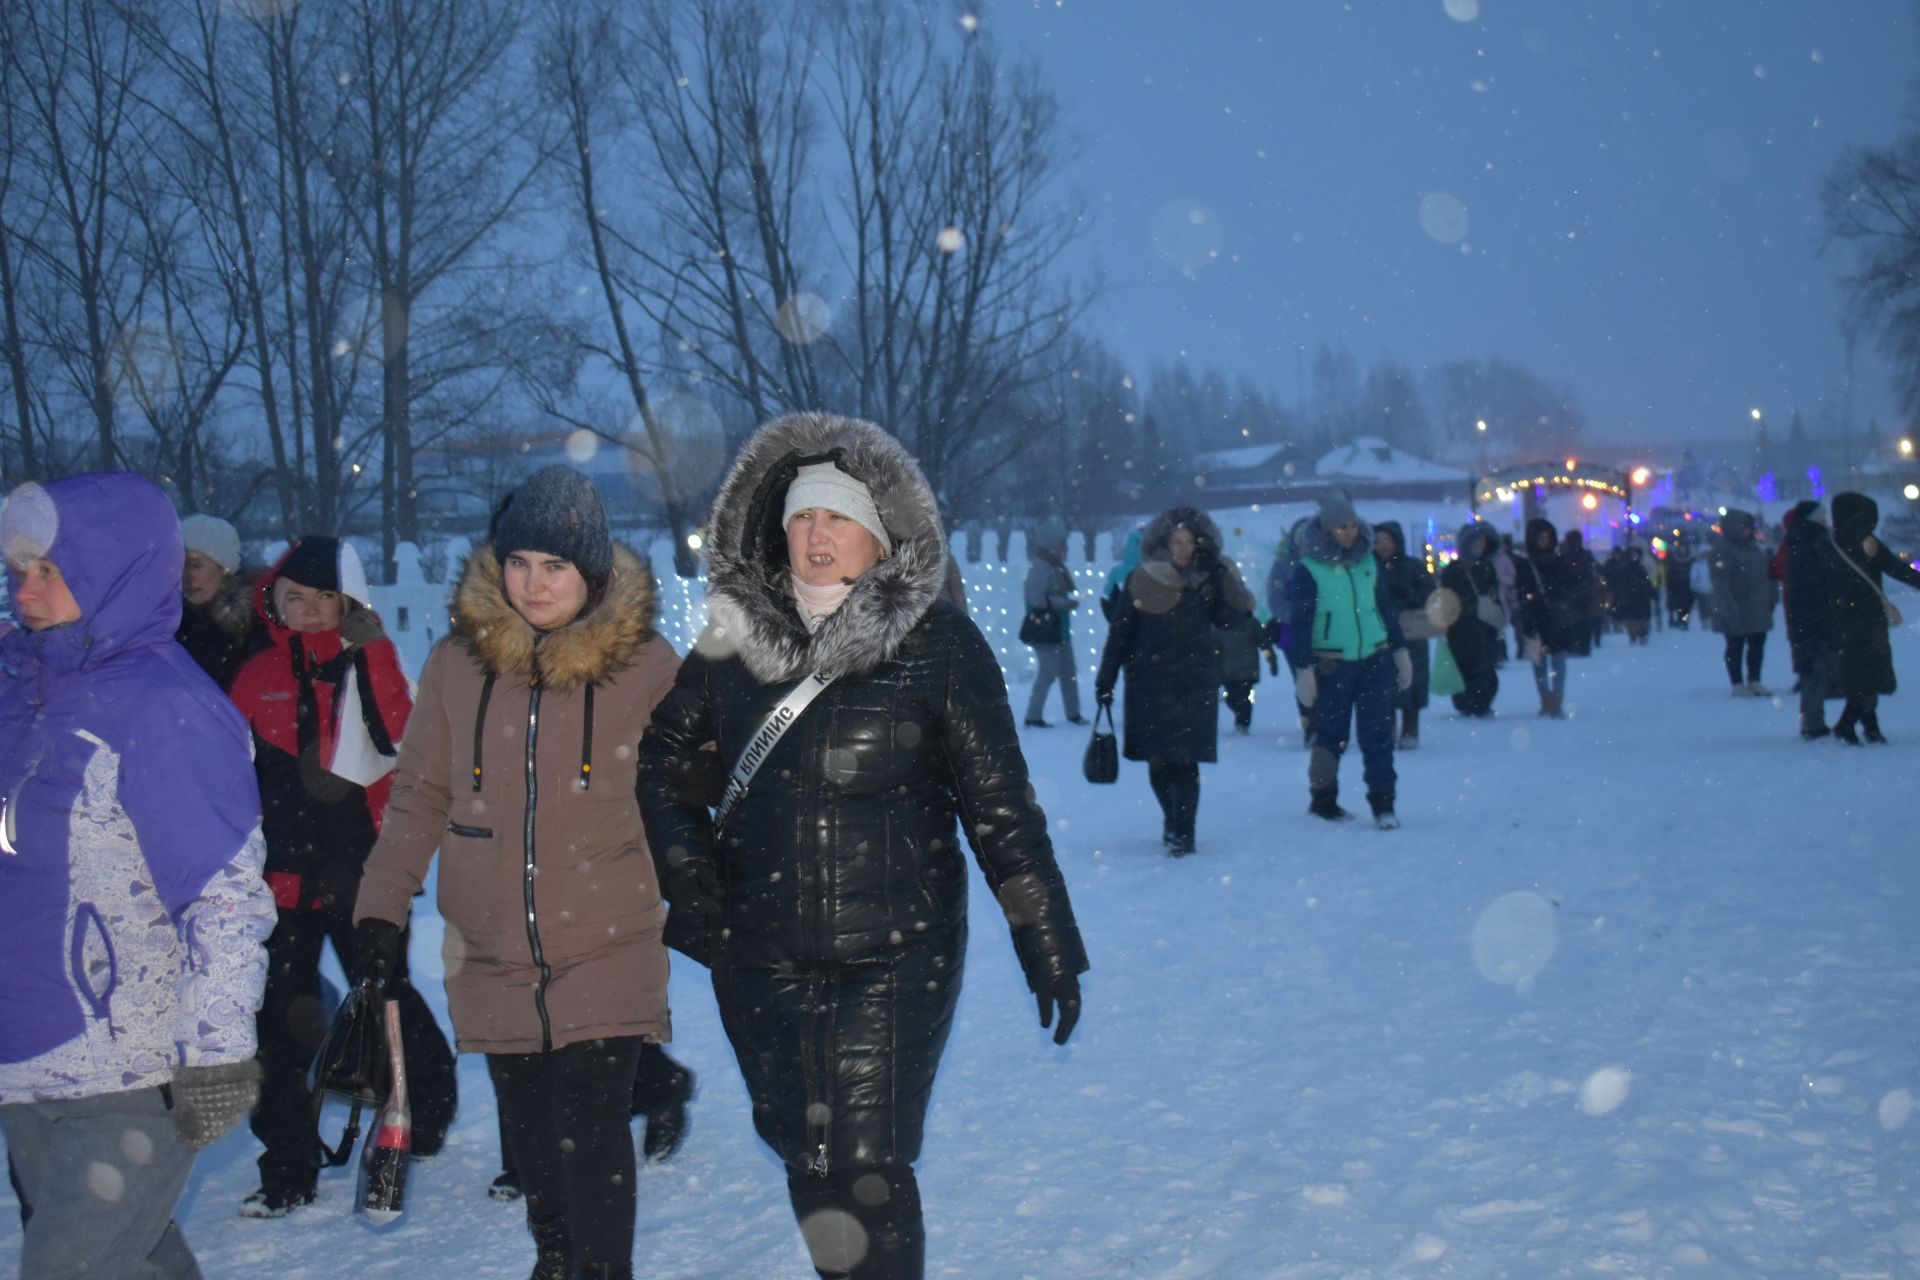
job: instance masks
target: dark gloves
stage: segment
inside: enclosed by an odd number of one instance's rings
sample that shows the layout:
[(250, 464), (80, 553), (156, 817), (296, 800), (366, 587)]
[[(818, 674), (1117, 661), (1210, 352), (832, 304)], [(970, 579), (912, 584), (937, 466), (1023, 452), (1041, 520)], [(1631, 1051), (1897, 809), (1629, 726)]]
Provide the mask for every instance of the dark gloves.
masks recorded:
[(382, 622), (378, 614), (371, 609), (363, 606), (354, 605), (349, 607), (341, 620), (339, 628), (342, 645), (347, 647), (364, 646), (386, 638)]
[(362, 920), (355, 927), (353, 947), (359, 978), (384, 987), (392, 977), (398, 966), (401, 948), (401, 927), (383, 919), (369, 917)]
[(261, 1068), (258, 1059), (250, 1058), (241, 1061), (178, 1068), (166, 1088), (171, 1097), (172, 1119), (176, 1131), (183, 1140), (195, 1148), (204, 1148), (221, 1138), (255, 1107), (259, 1095)]
[(1278, 653), (1271, 643), (1263, 644), (1261, 651), (1266, 661), (1270, 675), (1277, 677), (1279, 670), (1279, 660)]
[(1059, 1020), (1053, 1036), (1055, 1045), (1064, 1045), (1068, 1040), (1079, 1019), (1081, 1008), (1081, 993), (1077, 976), (1070, 974), (1042, 979), (1036, 989), (1040, 1023), (1043, 1029), (1053, 1026), (1055, 1009), (1057, 1005)]
[(1113, 702), (1113, 690), (1109, 687), (1096, 689), (1095, 694), (1097, 705), (1110, 708)]

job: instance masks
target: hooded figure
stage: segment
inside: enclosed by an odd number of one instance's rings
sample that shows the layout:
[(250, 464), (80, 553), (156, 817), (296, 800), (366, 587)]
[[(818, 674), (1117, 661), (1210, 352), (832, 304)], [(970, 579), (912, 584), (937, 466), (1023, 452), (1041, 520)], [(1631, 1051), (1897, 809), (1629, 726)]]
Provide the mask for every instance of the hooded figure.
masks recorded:
[(1465, 687), (1452, 698), (1456, 709), (1464, 717), (1489, 717), (1498, 689), (1499, 648), (1505, 620), (1499, 601), (1499, 579), (1494, 557), (1499, 545), (1488, 525), (1472, 521), (1461, 528), (1455, 542), (1457, 555), (1441, 570), (1442, 616), (1448, 619), (1445, 638)]
[(413, 700), (396, 651), (370, 607), (365, 573), (351, 545), (331, 536), (309, 536), (297, 541), (256, 587), (256, 606), (269, 643), (243, 665), (230, 693), (252, 731), (267, 850), (266, 876), (279, 908), (279, 921), (269, 942), (270, 974), (259, 1023), (263, 1079), (260, 1105), (250, 1125), (262, 1144), (260, 1186), (241, 1207), (245, 1217), (281, 1217), (315, 1200), (319, 1145), (307, 1075), (320, 1039), (320, 960), (329, 940), (350, 980), (363, 977), (363, 957), (356, 954), (352, 931), (352, 905), (390, 793), (395, 749), (406, 730)]
[[(1721, 521), (1721, 535), (1713, 546), (1709, 561), (1713, 587), (1712, 626), (1726, 637), (1725, 665), (1736, 696), (1771, 696), (1771, 691), (1760, 683), (1766, 633), (1771, 630), (1773, 610), (1778, 598), (1779, 585), (1771, 576), (1768, 553), (1756, 542), (1755, 517), (1749, 512), (1730, 509)], [(1745, 657), (1743, 683), (1742, 653)]]
[(1873, 537), (1879, 516), (1876, 502), (1867, 495), (1849, 492), (1832, 498), (1832, 539), (1839, 556), (1826, 588), (1826, 611), (1835, 654), (1834, 692), (1848, 700), (1833, 728), (1834, 735), (1851, 743), (1863, 735), (1868, 742), (1885, 742), (1877, 718), (1877, 699), (1896, 690), (1889, 631), (1891, 606), (1884, 593), (1883, 578), (1888, 575), (1912, 587), (1920, 588), (1920, 574)]
[(1219, 530), (1210, 518), (1192, 507), (1176, 507), (1156, 517), (1146, 528), (1140, 544), (1141, 564), (1128, 575), (1104, 648), (1096, 684), (1096, 697), (1108, 705), (1123, 669), (1126, 676), (1122, 750), (1126, 758), (1148, 762), (1150, 783), (1163, 811), (1163, 845), (1177, 857), (1193, 852), (1200, 787), (1198, 764), (1216, 760), (1220, 685), (1217, 631), (1251, 614), (1253, 601), (1233, 564), (1222, 557)]
[(1373, 549), (1373, 533), (1343, 497), (1322, 498), (1318, 517), (1301, 531), (1301, 559), (1289, 588), (1297, 700), (1312, 711), (1313, 729), (1309, 766), (1310, 814), (1332, 821), (1350, 820), (1351, 814), (1338, 804), (1337, 766), (1350, 738), (1358, 738), (1363, 758), (1363, 777), (1376, 827), (1396, 829), (1393, 712), (1397, 697), (1410, 689), (1415, 675), (1394, 599)]
[[(0, 515), (16, 629), (0, 627), (0, 951), (7, 977), (0, 989), (0, 1122), (30, 1217), (20, 1259), (22, 1275), (198, 1274), (170, 1216), (200, 1146), (217, 1138), (247, 1112), (257, 1091), (254, 1014), (261, 1000), (274, 903), (263, 881), (259, 809), (243, 723), (231, 703), (173, 640), (181, 609), (179, 525), (165, 496), (147, 480), (128, 474), (93, 474), (17, 489)], [(101, 1169), (112, 1172), (112, 1195), (102, 1193)]]
[[(967, 887), (961, 828), (1006, 914), (1018, 958), (1046, 1026), (1059, 1014), (1058, 1043), (1079, 1018), (1079, 975), (1088, 965), (1042, 813), (1035, 803), (997, 659), (976, 625), (940, 595), (948, 558), (938, 510), (921, 470), (895, 438), (868, 422), (802, 413), (768, 422), (746, 442), (720, 487), (709, 522), (710, 619), (642, 740), (641, 809), (674, 915), (695, 923), (686, 946), (711, 964), (714, 991), (763, 1139), (786, 1165), (790, 1198), (820, 1272), (858, 1278), (923, 1276), (925, 1239), (916, 1174), (928, 1102), (957, 1001), (965, 953)], [(715, 774), (734, 774), (717, 824)]]
[(379, 841), (369, 857), (354, 912), (361, 951), (392, 951), (438, 849), (437, 906), (446, 926), (448, 1007), (460, 1052), (484, 1054), (497, 1093), (507, 1158), (523, 1189), (542, 1274), (632, 1276), (635, 1159), (627, 1121), (645, 1045), (668, 1041), (666, 909), (640, 822), (639, 740), (680, 664), (654, 626), (656, 595), (653, 573), (630, 549), (611, 540), (599, 498), (584, 475), (550, 467), (521, 484), (496, 520), (491, 540), (467, 558), (452, 600), (452, 629), (427, 659)]
[(1419, 714), (1428, 704), (1429, 667), (1430, 657), (1427, 637), (1433, 633), (1424, 608), (1436, 585), (1434, 577), (1427, 569), (1423, 558), (1408, 556), (1404, 532), (1398, 522), (1384, 521), (1374, 526), (1374, 548), (1392, 605), (1400, 616), (1404, 634), (1410, 625), (1420, 638), (1407, 634), (1407, 651), (1412, 663), (1412, 684), (1397, 697), (1403, 721), (1397, 747), (1404, 751), (1417, 747)]
[(1518, 623), (1528, 659), (1533, 667), (1542, 715), (1556, 718), (1563, 715), (1567, 657), (1589, 654), (1592, 633), (1591, 610), (1593, 598), (1591, 556), (1582, 561), (1561, 553), (1556, 528), (1546, 519), (1537, 518), (1527, 521), (1525, 557), (1517, 567), (1516, 580), (1520, 598)]

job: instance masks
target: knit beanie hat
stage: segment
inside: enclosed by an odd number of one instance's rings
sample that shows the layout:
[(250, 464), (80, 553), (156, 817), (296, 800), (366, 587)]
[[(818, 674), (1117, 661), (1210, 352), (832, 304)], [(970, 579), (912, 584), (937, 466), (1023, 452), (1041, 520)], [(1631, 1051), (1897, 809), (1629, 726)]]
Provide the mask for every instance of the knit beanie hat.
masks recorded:
[(201, 553), (231, 574), (238, 568), (241, 556), (241, 548), (239, 536), (234, 526), (226, 520), (207, 514), (192, 514), (180, 521), (185, 549)]
[(516, 489), (495, 521), (492, 537), (495, 554), (502, 558), (514, 552), (535, 552), (565, 559), (573, 565), (596, 595), (604, 589), (613, 569), (613, 552), (606, 514), (598, 492), (587, 477), (567, 467), (553, 466), (534, 473)]
[(1330, 532), (1345, 524), (1359, 523), (1359, 517), (1352, 503), (1344, 495), (1330, 494), (1319, 499), (1318, 523), (1322, 529)]
[(341, 591), (340, 556), (340, 540), (334, 536), (315, 535), (301, 538), (280, 562), (275, 576), (317, 590), (337, 593)]
[(834, 511), (858, 523), (877, 539), (884, 555), (891, 555), (892, 546), (869, 487), (831, 462), (821, 462), (800, 467), (788, 489), (782, 516), (783, 529), (796, 512), (812, 508)]

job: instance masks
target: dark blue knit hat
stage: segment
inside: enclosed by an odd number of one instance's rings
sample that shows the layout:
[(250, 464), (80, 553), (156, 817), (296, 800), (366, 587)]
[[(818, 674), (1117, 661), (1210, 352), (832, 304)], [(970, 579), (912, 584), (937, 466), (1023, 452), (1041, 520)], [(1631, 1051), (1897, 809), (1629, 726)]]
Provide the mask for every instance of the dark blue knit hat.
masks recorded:
[(598, 492), (587, 477), (569, 468), (554, 465), (534, 473), (516, 489), (495, 519), (492, 540), (496, 555), (504, 559), (509, 553), (531, 551), (563, 558), (575, 566), (595, 594), (603, 590), (612, 571), (613, 551), (605, 511)]

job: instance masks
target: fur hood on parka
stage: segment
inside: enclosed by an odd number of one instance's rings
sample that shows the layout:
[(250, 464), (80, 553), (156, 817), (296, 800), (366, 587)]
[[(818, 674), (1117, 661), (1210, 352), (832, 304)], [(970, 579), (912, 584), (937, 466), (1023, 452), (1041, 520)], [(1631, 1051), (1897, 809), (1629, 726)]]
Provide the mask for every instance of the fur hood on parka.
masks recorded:
[(600, 681), (627, 664), (635, 652), (655, 634), (656, 584), (649, 567), (626, 545), (614, 542), (613, 573), (601, 598), (569, 623), (543, 637), (510, 605), (504, 590), (502, 567), (491, 544), (482, 544), (465, 561), (451, 606), (453, 632), (490, 674), (531, 673), (537, 656), (543, 686), (559, 693)]
[[(947, 576), (948, 554), (936, 500), (918, 464), (896, 438), (871, 423), (817, 412), (780, 417), (762, 426), (741, 448), (716, 496), (708, 526), (709, 622), (695, 646), (710, 659), (736, 655), (761, 684), (785, 682), (812, 671), (829, 676), (866, 673), (890, 658), (939, 599)], [(792, 594), (783, 515), (786, 493), (800, 465), (830, 460), (869, 488), (894, 551), (861, 575), (841, 606), (809, 635)]]
[[(258, 623), (255, 602), (256, 588), (260, 573), (238, 570), (227, 575), (215, 595), (204, 607), (204, 615), (207, 621), (222, 633), (236, 640), (246, 639)], [(194, 606), (184, 605), (190, 611)]]
[(1161, 513), (1145, 526), (1140, 542), (1140, 558), (1142, 562), (1170, 560), (1169, 540), (1176, 527), (1184, 525), (1194, 534), (1196, 541), (1196, 558), (1209, 551), (1215, 559), (1222, 559), (1222, 542), (1217, 524), (1205, 513), (1190, 506), (1180, 506)]

